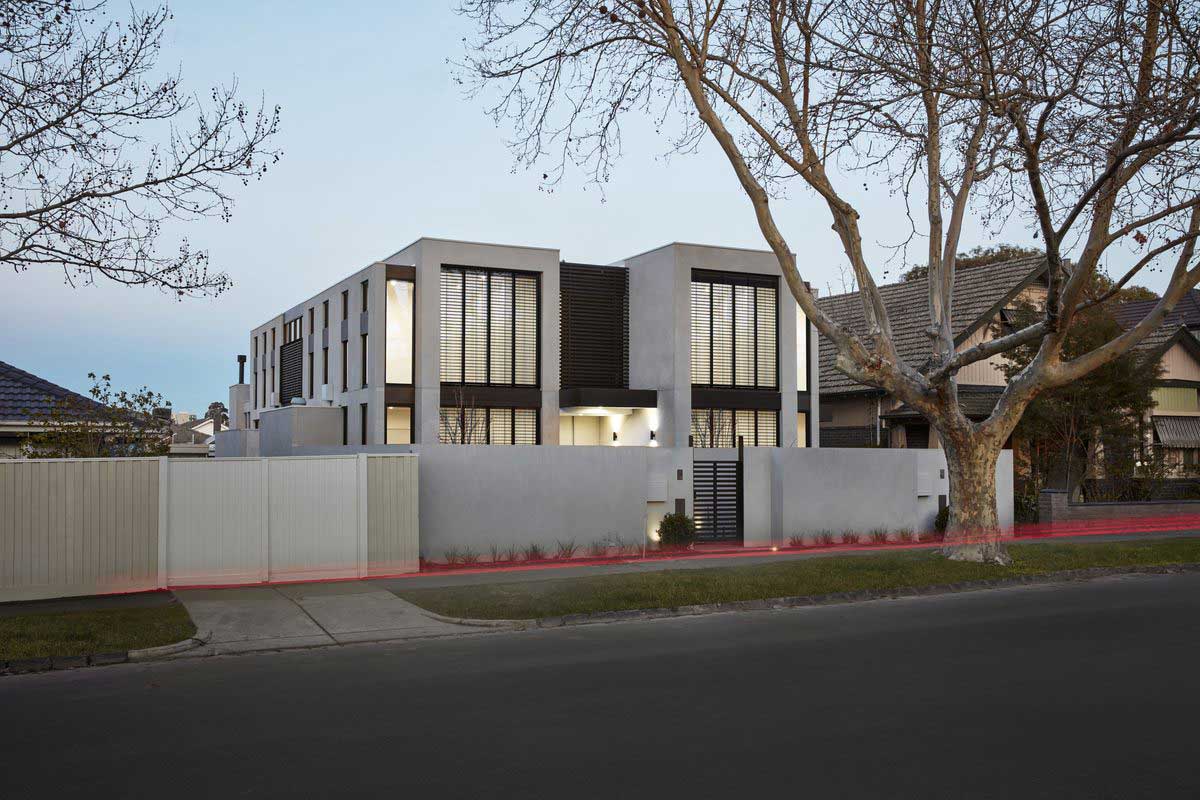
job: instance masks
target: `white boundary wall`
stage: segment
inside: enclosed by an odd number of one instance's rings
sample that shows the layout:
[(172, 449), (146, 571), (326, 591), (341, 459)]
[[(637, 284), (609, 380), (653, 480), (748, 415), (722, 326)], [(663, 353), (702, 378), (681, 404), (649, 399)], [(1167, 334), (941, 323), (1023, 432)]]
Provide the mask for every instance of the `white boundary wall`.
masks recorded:
[[(448, 549), (468, 549), (486, 559), (492, 544), (501, 549), (539, 544), (553, 553), (557, 541), (573, 540), (582, 554), (591, 543), (615, 537), (640, 545), (679, 498), (692, 515), (692, 460), (737, 460), (736, 449), (707, 449), (583, 446), (488, 447), (456, 445), (413, 447), (420, 450), (421, 555), (442, 562)], [(758, 448), (744, 449), (743, 516), (744, 544), (756, 546), (785, 545), (793, 534), (812, 536), (821, 531), (909, 530), (917, 533), (932, 530), (941, 495), (948, 495), (944, 453), (940, 450), (884, 449)], [(1011, 451), (1003, 451), (997, 467), (997, 497), (1000, 524), (1009, 529), (1013, 521)]]
[(411, 455), (358, 455), (345, 456), (215, 460), (119, 459), (0, 461), (0, 602), (194, 585), (215, 585), (356, 577), (417, 571), (418, 538), (417, 456)]

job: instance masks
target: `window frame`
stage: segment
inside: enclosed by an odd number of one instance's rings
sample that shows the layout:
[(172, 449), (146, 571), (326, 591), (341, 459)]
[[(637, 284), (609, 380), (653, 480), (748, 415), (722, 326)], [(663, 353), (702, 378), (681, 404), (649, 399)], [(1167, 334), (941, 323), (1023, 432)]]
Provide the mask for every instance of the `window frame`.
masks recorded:
[[(479, 407), (473, 406), (440, 406), (438, 421), (438, 443), (446, 445), (462, 445), (464, 442), (448, 442), (441, 439), (441, 419), (444, 412), (455, 411), (459, 414), (459, 431), (465, 429), (465, 414), (469, 411), (484, 411), (484, 421), (483, 442), (474, 443), (475, 446), (517, 446), (516, 438), (517, 430), (515, 411), (528, 411), (533, 413), (534, 442), (521, 444), (520, 446), (541, 446), (541, 409), (536, 407), (521, 406), (496, 405)], [(509, 411), (510, 441), (505, 443), (495, 443), (491, 441), (491, 430), (492, 414), (499, 411)]]
[[(446, 380), (442, 373), (440, 352), (443, 348), (443, 332), (439, 332), (439, 354), (438, 367), (440, 384), (446, 386), (517, 388), (542, 388), (542, 324), (543, 320), (542, 273), (535, 271), (444, 263), (439, 266), (439, 294), (438, 313), (440, 322), (443, 315), (441, 292), (441, 282), (446, 272), (457, 272), (463, 276), (463, 290), (460, 297), (461, 340), (459, 344), (459, 365), (460, 381)], [(510, 321), (512, 333), (512, 345), (510, 369), (512, 382), (497, 383), (492, 380), (491, 357), (491, 276), (495, 274), (513, 276), (512, 315)], [(466, 381), (466, 321), (466, 274), (470, 272), (481, 272), (488, 275), (487, 282), (484, 339), (486, 345), (484, 370), (486, 382)], [(534, 380), (533, 384), (516, 382), (518, 363), (516, 343), (517, 317), (516, 280), (517, 276), (532, 278), (534, 283)]]
[[(695, 408), (691, 409), (691, 417), (689, 421), (689, 438), (692, 439), (690, 446), (704, 448), (734, 448), (738, 446), (737, 416), (739, 412), (745, 413), (749, 412), (754, 414), (755, 436), (754, 442), (745, 443), (745, 447), (779, 447), (780, 435), (780, 409), (715, 407)], [(714, 444), (715, 435), (714, 428), (715, 412), (726, 412), (730, 414), (730, 420), (732, 427), (731, 434), (733, 438), (731, 445), (724, 445)], [(759, 443), (759, 415), (764, 413), (774, 415), (775, 421), (774, 427), (775, 437), (773, 443)], [(701, 444), (695, 441), (695, 435), (692, 431), (696, 412), (706, 412), (708, 417), (708, 426), (707, 443)]]
[[(696, 382), (690, 358), (689, 359), (689, 377), (692, 387), (710, 389), (780, 391), (780, 301), (779, 280), (777, 276), (758, 273), (729, 272), (704, 269), (692, 269), (688, 288), (689, 314), (689, 348), (695, 328), (692, 324), (694, 285), (706, 283), (709, 287), (708, 330), (708, 382)], [(738, 384), (737, 290), (739, 286), (751, 288), (754, 292), (752, 348), (754, 382), (749, 384)], [(712, 287), (719, 285), (729, 286), (731, 298), (729, 327), (730, 383), (714, 383), (716, 368), (715, 342), (717, 337)], [(774, 324), (771, 333), (774, 343), (773, 365), (774, 381), (770, 385), (761, 383), (759, 377), (759, 306), (757, 288), (768, 288), (774, 292)]]
[[(417, 304), (415, 278), (394, 278), (388, 277), (385, 281), (384, 336), (384, 386), (415, 386), (416, 362), (416, 308)], [(387, 324), (387, 296), (388, 289), (387, 285), (393, 281), (411, 283), (412, 308), (410, 313), (411, 325), (410, 342), (412, 349), (410, 356), (411, 365), (410, 372), (411, 380), (406, 383), (387, 382), (387, 349), (388, 345)]]
[[(385, 405), (384, 444), (391, 445), (410, 445), (415, 443), (415, 406), (411, 403), (391, 403)], [(392, 409), (406, 409), (409, 413), (409, 441), (405, 443), (395, 443), (388, 441), (388, 434), (387, 413)]]

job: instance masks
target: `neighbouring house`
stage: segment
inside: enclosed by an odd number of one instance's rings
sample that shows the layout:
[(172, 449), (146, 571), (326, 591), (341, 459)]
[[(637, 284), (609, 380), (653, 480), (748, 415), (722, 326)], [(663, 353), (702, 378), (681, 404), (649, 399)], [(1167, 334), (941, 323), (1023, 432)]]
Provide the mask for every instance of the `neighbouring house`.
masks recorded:
[(4, 362), (0, 361), (0, 458), (16, 458), (21, 456), (23, 445), (30, 435), (38, 430), (38, 422), (55, 406), (66, 399), (77, 405), (97, 404), (93, 400)]
[[(1200, 328), (1200, 291), (1193, 289), (1186, 294), (1164, 320), (1163, 325), (1139, 344), (1138, 350), (1160, 361), (1163, 371), (1153, 390), (1155, 406), (1146, 417), (1146, 440), (1162, 453), (1168, 465), (1177, 473), (1194, 473), (1200, 466), (1200, 342), (1196, 338)], [(1144, 318), (1158, 301), (1150, 300), (1122, 304), (1114, 309), (1114, 316), (1122, 327), (1129, 328)]]
[(286, 455), (317, 447), (367, 448), (441, 444), (579, 445), (696, 447), (816, 447), (820, 441), (812, 419), (818, 408), (818, 383), (812, 350), (813, 330), (785, 286), (774, 254), (764, 251), (674, 243), (606, 265), (563, 262), (557, 250), (423, 238), (256, 326), (249, 334), (249, 380), (243, 371), (230, 393), (230, 430), (217, 436), (217, 455)]
[[(889, 396), (882, 390), (855, 382), (834, 367), (835, 347), (823, 337), (819, 345), (821, 399), (820, 412), (820, 439), (823, 447), (868, 447), (941, 448), (936, 433), (919, 413)], [(1009, 323), (1012, 310), (1022, 303), (1044, 305), (1046, 292), (1044, 256), (960, 269), (955, 278), (952, 324), (957, 352), (994, 338)], [(878, 287), (890, 317), (895, 344), (900, 356), (913, 365), (921, 365), (928, 357), (930, 342), (926, 330), (928, 323), (928, 286), (925, 280), (910, 280)], [(994, 356), (967, 366), (958, 373), (959, 400), (965, 414), (974, 421), (989, 416), (1007, 382), (999, 368), (1003, 356)], [(863, 336), (866, 332), (861, 299), (858, 291), (818, 299), (818, 305), (837, 321)]]
[(213, 453), (215, 436), (222, 428), (221, 424), (209, 418), (198, 420), (192, 415), (186, 414), (181, 416), (192, 417), (181, 422), (174, 422), (172, 426), (169, 453), (172, 457), (210, 457)]

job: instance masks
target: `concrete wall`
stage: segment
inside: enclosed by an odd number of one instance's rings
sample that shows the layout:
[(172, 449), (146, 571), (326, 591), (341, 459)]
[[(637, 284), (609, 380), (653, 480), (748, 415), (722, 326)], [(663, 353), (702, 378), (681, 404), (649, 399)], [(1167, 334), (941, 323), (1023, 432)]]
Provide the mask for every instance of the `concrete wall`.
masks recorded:
[[(259, 451), (256, 455), (267, 457), (296, 455), (299, 449), (312, 446), (340, 446), (342, 442), (343, 414), (347, 414), (347, 422), (356, 425), (361, 425), (361, 418), (356, 405), (346, 409), (336, 406), (292, 406), (264, 411), (260, 414), (259, 443)], [(353, 443), (360, 439), (350, 438)]]
[(583, 551), (591, 542), (618, 537), (627, 542), (644, 542), (651, 515), (672, 509), (677, 496), (685, 499), (690, 510), (691, 492), (690, 462), (681, 481), (676, 470), (685, 469), (681, 453), (654, 448), (589, 447), (458, 446), (421, 448), (420, 470), (421, 551), (426, 558), (441, 561), (449, 548), (468, 548), (487, 555), (490, 545), (523, 547), (536, 542), (552, 550), (557, 540), (573, 539)]
[(260, 456), (260, 431), (255, 429), (241, 429), (219, 431), (215, 436), (215, 444), (214, 457), (219, 458), (235, 458), (248, 457), (252, 458)]
[[(771, 467), (771, 528), (766, 536), (760, 527), (751, 531), (747, 517), (747, 536), (762, 544), (783, 544), (792, 535), (811, 535), (823, 531), (869, 531), (881, 528), (891, 531), (909, 530), (918, 533), (932, 530), (939, 505), (939, 497), (948, 497), (949, 487), (942, 450), (839, 449), (779, 449), (768, 451)], [(997, 463), (997, 510), (1001, 528), (1011, 528), (1013, 519), (1012, 452), (1005, 450)]]

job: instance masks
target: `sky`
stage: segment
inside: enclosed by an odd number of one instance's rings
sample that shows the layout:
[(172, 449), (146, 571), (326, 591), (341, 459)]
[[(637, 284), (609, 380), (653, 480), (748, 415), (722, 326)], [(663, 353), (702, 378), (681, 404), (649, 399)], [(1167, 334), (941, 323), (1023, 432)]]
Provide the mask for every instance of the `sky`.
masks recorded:
[[(59, 270), (0, 272), (0, 359), (77, 391), (87, 390), (87, 372), (109, 373), (119, 388), (151, 387), (180, 410), (201, 414), (213, 400), (227, 401), (228, 385), (236, 381), (236, 354), (246, 353), (251, 328), (422, 236), (558, 248), (564, 260), (606, 263), (675, 241), (764, 249), (751, 207), (715, 145), (705, 140), (697, 154), (663, 158), (668, 143), (631, 119), (622, 157), (603, 193), (578, 174), (569, 174), (553, 193), (539, 191), (541, 173), (515, 169), (505, 130), (488, 119), (481, 100), (465, 98), (446, 59), (459, 57), (471, 23), (455, 15), (451, 2), (354, 3), (186, 0), (176, 3), (159, 67), (181, 72), (185, 87), (199, 94), (236, 77), (244, 97), (282, 106), (281, 130), (274, 144), (285, 153), (262, 182), (234, 187), (236, 204), (232, 221), (200, 220), (185, 230), (194, 245), (208, 250), (212, 265), (230, 274), (234, 288), (215, 299), (176, 299), (153, 289), (100, 285), (71, 288)], [(845, 261), (821, 201), (798, 188), (772, 205), (804, 275), (821, 293), (841, 290), (839, 265)], [(902, 212), (886, 191), (847, 179), (849, 199), (861, 210), (868, 255), (883, 264), (884, 244), (899, 241), (906, 230)], [(1001, 240), (969, 225), (963, 248)], [(1000, 238), (1013, 243), (1032, 244), (1025, 230), (1005, 230)]]

